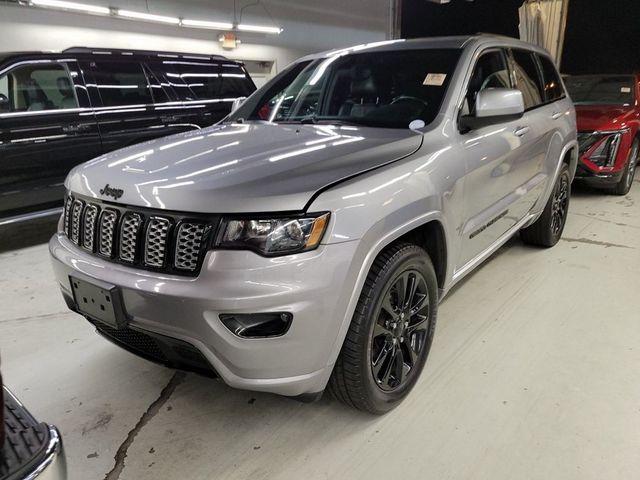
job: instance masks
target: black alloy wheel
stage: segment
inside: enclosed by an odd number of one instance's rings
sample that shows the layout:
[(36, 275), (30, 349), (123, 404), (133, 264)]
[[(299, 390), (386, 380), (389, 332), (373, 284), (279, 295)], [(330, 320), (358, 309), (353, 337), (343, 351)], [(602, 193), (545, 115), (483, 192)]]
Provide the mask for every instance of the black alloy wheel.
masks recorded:
[(438, 302), (438, 284), (432, 261), (424, 249), (414, 244), (402, 242), (390, 246), (378, 255), (370, 270), (361, 293), (348, 331), (328, 385), (329, 390), (335, 398), (352, 407), (374, 414), (382, 414), (396, 407), (410, 392), (418, 379), (427, 359), (435, 331)]
[(567, 211), (568, 213), (569, 193), (569, 177), (562, 175), (559, 180), (559, 184), (554, 191), (552, 204), (551, 231), (554, 236), (560, 234), (566, 221)]
[(568, 164), (563, 163), (556, 181), (550, 196), (540, 217), (531, 225), (521, 230), (520, 235), (523, 241), (528, 244), (545, 247), (553, 247), (560, 239), (564, 230), (568, 216), (571, 192), (571, 181)]
[(383, 301), (379, 308), (376, 316), (377, 320), (373, 330), (371, 345), (371, 369), (376, 384), (384, 391), (391, 391), (396, 389), (404, 383), (414, 368), (425, 346), (428, 333), (430, 301), (428, 290), (424, 276), (418, 270), (408, 270), (401, 273), (392, 283), (384, 295)]

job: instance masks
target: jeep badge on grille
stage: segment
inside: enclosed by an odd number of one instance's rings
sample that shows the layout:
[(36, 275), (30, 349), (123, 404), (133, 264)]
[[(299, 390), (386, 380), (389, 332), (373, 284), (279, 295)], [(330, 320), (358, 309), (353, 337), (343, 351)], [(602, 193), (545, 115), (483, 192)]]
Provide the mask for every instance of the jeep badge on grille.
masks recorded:
[(110, 187), (107, 183), (104, 188), (99, 191), (101, 195), (110, 196), (117, 200), (123, 195), (124, 191), (125, 190)]

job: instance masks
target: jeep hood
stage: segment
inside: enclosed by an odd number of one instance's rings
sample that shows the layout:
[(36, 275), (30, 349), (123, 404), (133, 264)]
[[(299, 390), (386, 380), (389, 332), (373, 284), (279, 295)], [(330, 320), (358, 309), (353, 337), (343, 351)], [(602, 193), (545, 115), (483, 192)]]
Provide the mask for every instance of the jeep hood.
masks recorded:
[(186, 212), (215, 213), (301, 211), (316, 192), (339, 181), (410, 155), (420, 147), (423, 135), (407, 129), (389, 129), (345, 126), (242, 123), (222, 125), (163, 138), (112, 152), (80, 165), (71, 171), (65, 184), (71, 192), (107, 201), (115, 201), (128, 205)]

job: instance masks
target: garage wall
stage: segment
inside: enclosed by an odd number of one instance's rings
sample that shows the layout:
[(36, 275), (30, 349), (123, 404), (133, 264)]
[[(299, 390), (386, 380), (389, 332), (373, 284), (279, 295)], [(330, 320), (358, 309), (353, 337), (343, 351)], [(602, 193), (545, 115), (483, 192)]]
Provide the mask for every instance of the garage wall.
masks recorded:
[[(299, 18), (290, 18), (297, 12), (286, 11), (284, 17), (277, 17), (277, 8), (272, 8), (275, 19), (285, 30), (281, 35), (239, 34), (242, 42), (236, 50), (223, 50), (217, 41), (218, 31), (192, 29), (76, 13), (23, 7), (0, 2), (0, 50), (5, 51), (61, 50), (73, 46), (85, 46), (109, 48), (129, 48), (215, 54), (221, 54), (233, 59), (266, 61), (273, 62), (275, 73), (300, 56), (323, 50), (385, 39), (385, 18), (377, 19), (375, 24), (350, 28), (346, 26), (322, 24), (313, 21), (313, 12), (297, 11)], [(233, 10), (219, 11), (203, 6), (198, 2), (170, 2), (165, 5), (161, 2), (149, 2), (154, 7), (152, 13), (181, 16), (199, 19), (231, 19)], [(274, 20), (246, 12), (243, 22), (273, 25)], [(83, 3), (118, 6), (118, 1), (88, 1)], [(145, 11), (144, 2), (140, 5), (120, 1), (129, 8)]]

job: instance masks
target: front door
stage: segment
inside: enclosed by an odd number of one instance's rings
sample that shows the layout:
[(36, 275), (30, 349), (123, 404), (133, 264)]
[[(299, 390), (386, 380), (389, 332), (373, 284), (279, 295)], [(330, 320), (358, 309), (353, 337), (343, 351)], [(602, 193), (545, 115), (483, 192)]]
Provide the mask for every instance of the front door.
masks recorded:
[[(524, 200), (529, 191), (525, 178), (528, 174), (534, 154), (534, 136), (525, 114), (522, 118), (479, 128), (459, 136), (460, 154), (466, 168), (464, 204), (464, 222), (460, 229), (460, 255), (456, 262), (459, 271), (477, 256), (486, 250), (526, 215), (527, 206)], [(499, 49), (493, 49), (482, 54), (476, 63), (466, 91), (462, 114), (473, 114), (476, 97), (479, 91), (488, 88), (513, 88), (512, 77), (509, 70), (505, 52)]]
[(14, 216), (61, 205), (64, 195), (63, 181), (73, 167), (100, 154), (101, 150), (100, 138), (80, 73), (75, 62), (39, 59), (31, 61), (21, 61), (0, 71), (0, 93), (4, 101), (0, 102), (0, 218)]

